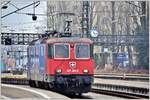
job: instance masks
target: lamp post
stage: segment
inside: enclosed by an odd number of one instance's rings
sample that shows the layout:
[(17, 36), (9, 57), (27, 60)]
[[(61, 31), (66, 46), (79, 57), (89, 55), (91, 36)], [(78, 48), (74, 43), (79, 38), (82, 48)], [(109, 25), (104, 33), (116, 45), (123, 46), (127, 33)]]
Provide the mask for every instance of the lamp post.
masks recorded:
[(104, 60), (105, 64), (104, 62), (105, 65), (108, 64), (108, 59), (107, 61), (108, 55), (108, 48), (105, 47), (104, 50)]
[(18, 59), (19, 57), (18, 63), (19, 61), (19, 67), (21, 65), (20, 61), (21, 59), (20, 55), (21, 51), (21, 47), (18, 48), (18, 54), (19, 52), (18, 56), (19, 54)]

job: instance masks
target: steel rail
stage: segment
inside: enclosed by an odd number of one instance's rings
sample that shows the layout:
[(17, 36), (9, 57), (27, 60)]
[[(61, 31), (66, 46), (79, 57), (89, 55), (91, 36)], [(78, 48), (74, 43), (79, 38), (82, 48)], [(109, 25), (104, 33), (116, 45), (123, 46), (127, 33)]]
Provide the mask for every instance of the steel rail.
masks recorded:
[(109, 79), (113, 79), (120, 80), (124, 80), (137, 81), (149, 81), (149, 77), (147, 76), (135, 76), (121, 75), (94, 75), (94, 78)]
[(94, 91), (96, 92), (100, 92), (101, 94), (102, 90), (104, 94), (105, 92), (110, 94), (114, 94), (120, 96), (128, 97), (131, 98), (131, 97), (134, 98), (149, 98), (149, 89), (147, 88), (136, 87), (130, 86), (117, 85), (107, 84), (96, 83), (92, 85), (92, 89), (93, 93)]
[(93, 75), (111, 75), (120, 76), (124, 75), (129, 76), (134, 76), (145, 77), (149, 77), (149, 74), (135, 74), (123, 73), (96, 73)]

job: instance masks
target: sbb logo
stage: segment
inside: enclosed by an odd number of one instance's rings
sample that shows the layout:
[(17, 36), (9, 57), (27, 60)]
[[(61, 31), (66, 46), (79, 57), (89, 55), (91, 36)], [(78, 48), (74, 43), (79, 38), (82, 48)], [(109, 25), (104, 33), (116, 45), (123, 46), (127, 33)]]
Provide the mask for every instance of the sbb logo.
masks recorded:
[(73, 69), (76, 68), (76, 62), (69, 62), (69, 67)]

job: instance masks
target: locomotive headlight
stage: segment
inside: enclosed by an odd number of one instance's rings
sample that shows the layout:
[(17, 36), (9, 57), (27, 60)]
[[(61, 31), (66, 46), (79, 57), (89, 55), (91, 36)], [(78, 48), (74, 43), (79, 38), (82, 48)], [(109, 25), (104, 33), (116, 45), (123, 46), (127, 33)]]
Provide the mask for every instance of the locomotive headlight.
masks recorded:
[(83, 70), (84, 73), (88, 73), (89, 71), (86, 69)]
[(56, 72), (57, 73), (61, 73), (63, 71), (61, 69), (57, 69)]

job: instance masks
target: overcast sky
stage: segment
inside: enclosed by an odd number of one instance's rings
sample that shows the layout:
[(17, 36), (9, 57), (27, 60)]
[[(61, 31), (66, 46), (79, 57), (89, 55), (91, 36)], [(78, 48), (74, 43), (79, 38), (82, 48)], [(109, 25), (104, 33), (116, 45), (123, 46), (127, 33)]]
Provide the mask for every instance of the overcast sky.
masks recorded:
[[(40, 1), (39, 7), (38, 5), (35, 10), (35, 14), (45, 14), (45, 16), (37, 16), (37, 20), (35, 21), (32, 20), (32, 16), (27, 15), (23, 14), (19, 14), (15, 13), (3, 18), (1, 18), (2, 23), (1, 28), (2, 26), (2, 32), (11, 32), (9, 31), (18, 32), (38, 32), (46, 30), (47, 20), (46, 14), (47, 10), (47, 6), (46, 1)], [(1, 10), (2, 14), (1, 16), (2, 16), (16, 10), (16, 8), (15, 7), (11, 5), (12, 4), (18, 7), (19, 8), (23, 7), (32, 3), (34, 2), (29, 0), (28, 1), (26, 0), (11, 0), (11, 4), (8, 4), (8, 8), (7, 9), (3, 9)], [(31, 6), (19, 11), (19, 12), (24, 13), (33, 13), (33, 5)]]

